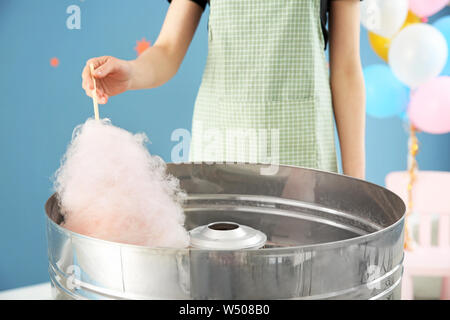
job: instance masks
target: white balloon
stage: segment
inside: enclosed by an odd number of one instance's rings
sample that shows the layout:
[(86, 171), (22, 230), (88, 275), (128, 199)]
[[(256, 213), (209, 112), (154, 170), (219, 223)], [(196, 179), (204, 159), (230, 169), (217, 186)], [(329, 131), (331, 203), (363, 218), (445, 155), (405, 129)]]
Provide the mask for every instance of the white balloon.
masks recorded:
[(434, 27), (430, 25), (422, 23), (418, 23), (406, 27), (396, 36), (392, 40), (389, 51), (389, 64), (393, 72), (398, 79), (409, 86), (415, 88), (434, 77), (438, 76), (443, 69), (446, 63), (448, 54), (447, 42), (441, 32)]
[(409, 0), (363, 0), (360, 6), (361, 18), (361, 23), (370, 31), (386, 38), (391, 38), (402, 26), (406, 19), (408, 12), (409, 4)]

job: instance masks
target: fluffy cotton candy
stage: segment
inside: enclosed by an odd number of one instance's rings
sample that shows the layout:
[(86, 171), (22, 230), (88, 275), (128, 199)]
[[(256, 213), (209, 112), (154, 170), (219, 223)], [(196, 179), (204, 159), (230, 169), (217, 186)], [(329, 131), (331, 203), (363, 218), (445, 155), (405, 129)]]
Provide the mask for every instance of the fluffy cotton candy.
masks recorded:
[(74, 130), (72, 141), (55, 176), (54, 187), (59, 197), (61, 212), (64, 217), (63, 226), (72, 231), (89, 236), (110, 241), (154, 247), (187, 247), (189, 242), (188, 234), (184, 227), (184, 215), (181, 205), (183, 194), (179, 188), (178, 180), (174, 177), (166, 174), (166, 164), (158, 157), (150, 155), (145, 145), (147, 138), (144, 134), (134, 134), (112, 125), (108, 119), (99, 121), (90, 119)]

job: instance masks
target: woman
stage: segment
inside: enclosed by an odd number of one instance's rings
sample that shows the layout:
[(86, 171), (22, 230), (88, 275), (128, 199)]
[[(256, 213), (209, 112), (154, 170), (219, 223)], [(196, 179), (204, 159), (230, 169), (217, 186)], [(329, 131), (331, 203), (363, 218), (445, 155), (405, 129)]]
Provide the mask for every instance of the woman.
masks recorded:
[[(210, 14), (208, 24), (209, 53), (193, 116), (190, 161), (242, 161), (289, 164), (337, 172), (333, 120), (333, 110), (339, 137), (344, 174), (363, 179), (365, 175), (364, 126), (364, 88), (359, 53), (359, 0), (210, 0)], [(162, 85), (175, 75), (184, 57), (201, 17), (206, 0), (172, 0), (159, 36), (154, 45), (131, 62), (108, 56), (90, 59), (83, 71), (83, 87), (88, 95), (92, 94), (93, 86), (88, 65), (94, 64), (99, 102), (106, 103), (110, 97), (128, 90), (152, 88)], [(324, 10), (329, 10), (330, 52), (330, 77), (327, 69), (324, 51), (326, 44)]]

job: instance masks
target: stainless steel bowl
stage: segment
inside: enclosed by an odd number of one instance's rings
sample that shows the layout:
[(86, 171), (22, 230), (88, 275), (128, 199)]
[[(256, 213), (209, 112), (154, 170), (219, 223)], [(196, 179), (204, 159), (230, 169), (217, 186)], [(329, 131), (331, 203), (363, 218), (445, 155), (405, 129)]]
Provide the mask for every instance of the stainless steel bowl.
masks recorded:
[(63, 218), (60, 214), (56, 196), (52, 196), (46, 203), (49, 270), (55, 299), (72, 299), (396, 299), (400, 297), (403, 253), (403, 232), (405, 205), (399, 197), (386, 189), (371, 183), (341, 175), (298, 167), (282, 166), (272, 175), (261, 174), (267, 166), (248, 164), (168, 164), (168, 171), (180, 179), (181, 186), (188, 192), (188, 198), (185, 204), (186, 226), (188, 230), (215, 222), (226, 221), (250, 227), (265, 233), (267, 240), (264, 247), (259, 249), (224, 250), (191, 248), (185, 249), (168, 249), (143, 247), (104, 241), (74, 233), (60, 226)]

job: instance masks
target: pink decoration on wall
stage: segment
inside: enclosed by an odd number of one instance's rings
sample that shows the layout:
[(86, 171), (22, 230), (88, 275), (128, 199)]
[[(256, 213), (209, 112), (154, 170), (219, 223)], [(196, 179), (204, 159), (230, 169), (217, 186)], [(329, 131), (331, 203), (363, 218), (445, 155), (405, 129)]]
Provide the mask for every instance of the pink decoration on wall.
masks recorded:
[(134, 48), (137, 53), (138, 56), (143, 53), (146, 49), (150, 47), (150, 42), (148, 41), (144, 38), (143, 37), (140, 41), (136, 41), (136, 47)]
[(56, 57), (54, 57), (50, 59), (50, 65), (53, 67), (58, 67), (59, 65), (59, 59)]

